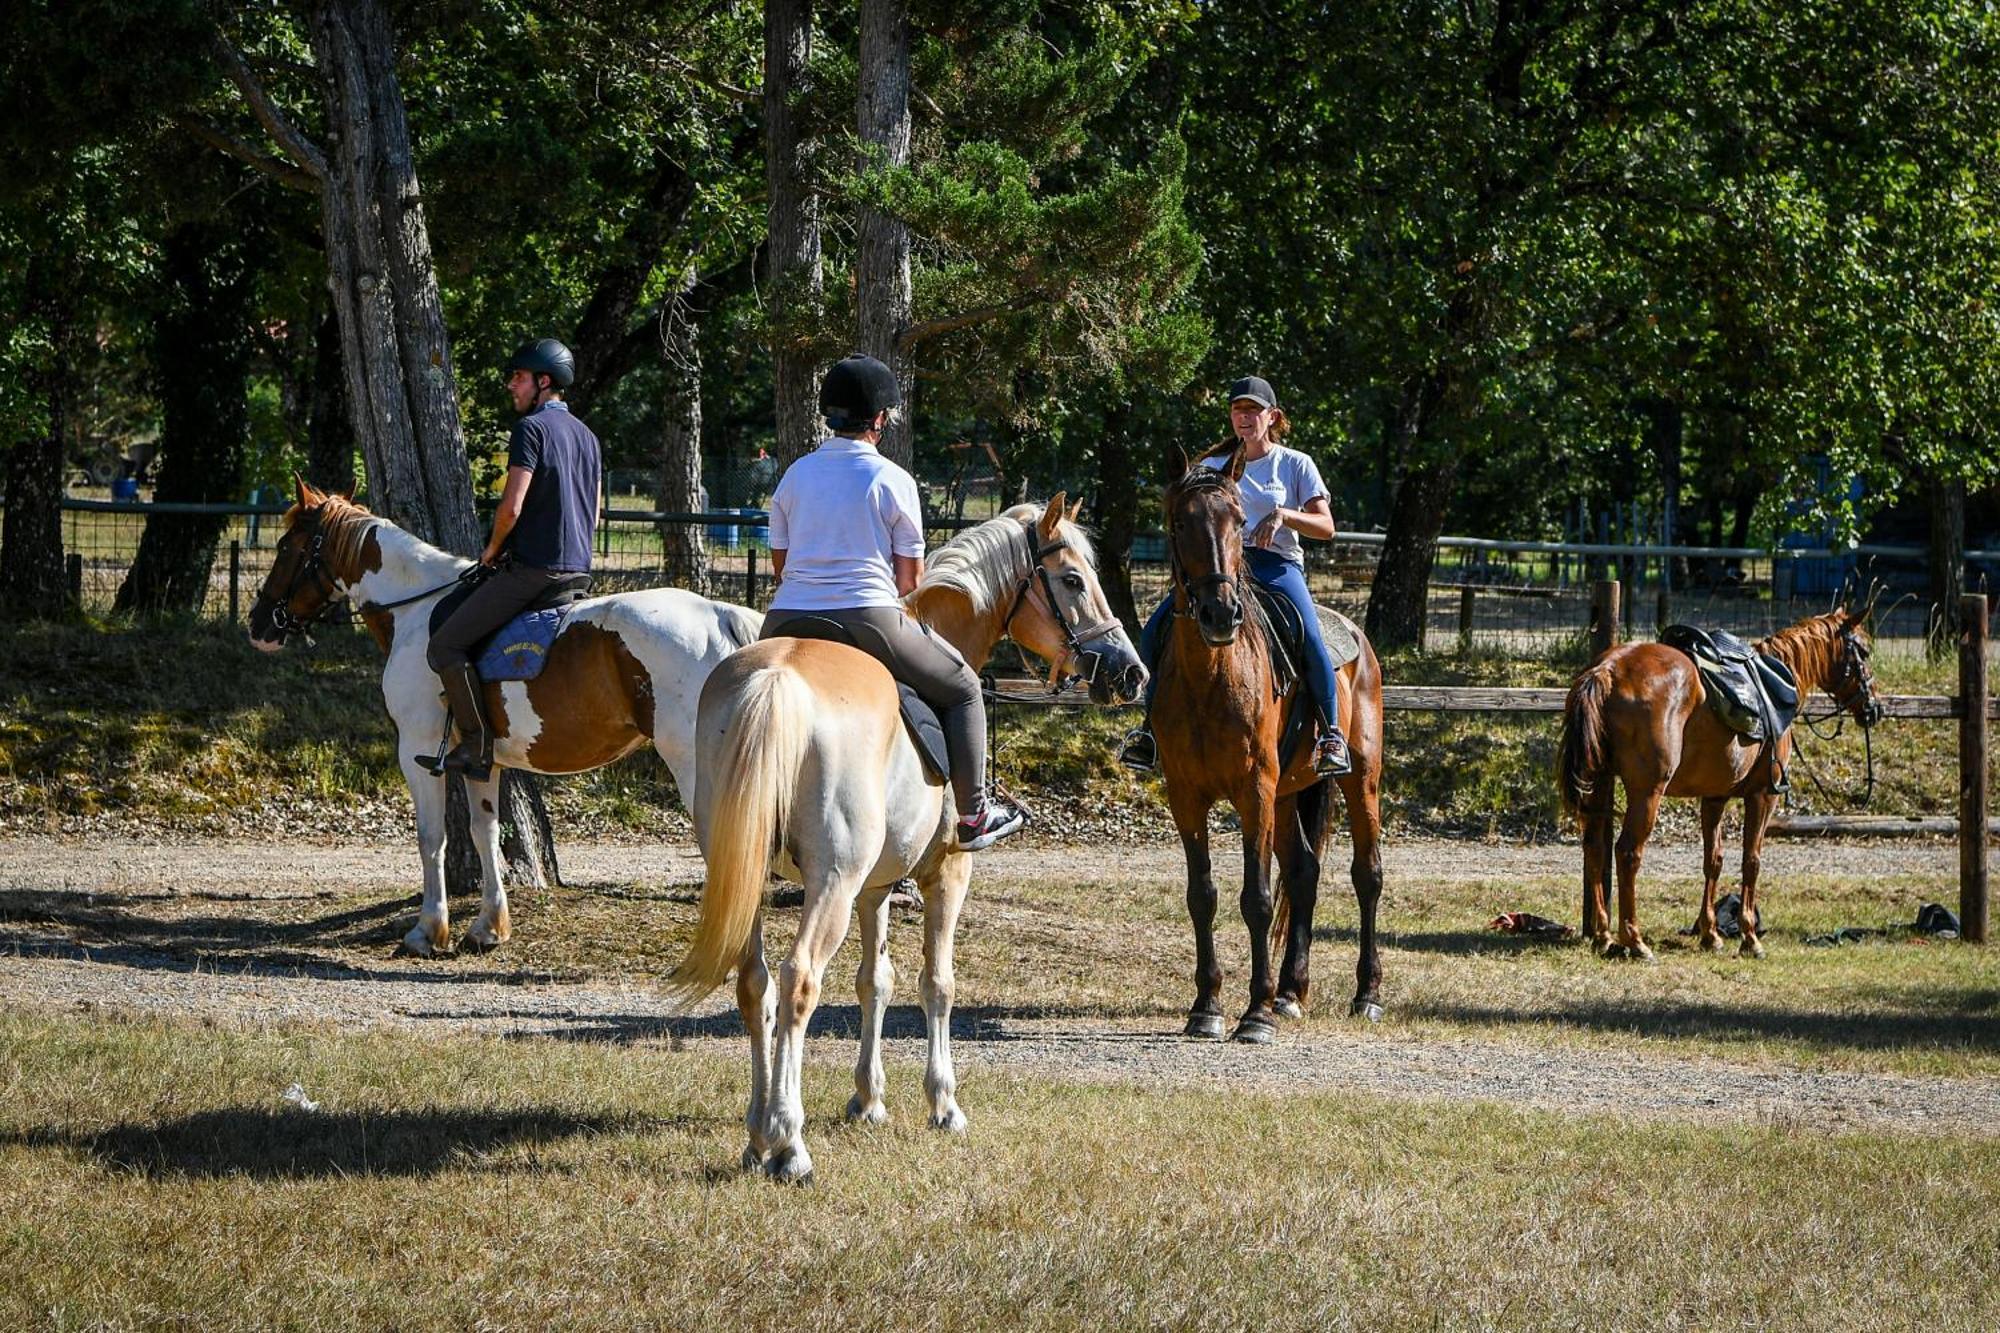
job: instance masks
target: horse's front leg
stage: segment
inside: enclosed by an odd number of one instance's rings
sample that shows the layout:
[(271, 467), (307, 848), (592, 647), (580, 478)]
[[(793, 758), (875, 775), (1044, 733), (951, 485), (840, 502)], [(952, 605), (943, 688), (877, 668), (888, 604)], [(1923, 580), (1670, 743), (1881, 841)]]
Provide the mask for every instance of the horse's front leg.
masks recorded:
[(857, 971), (856, 984), (861, 1016), (860, 1048), (855, 1073), (856, 1092), (846, 1108), (849, 1121), (883, 1125), (889, 1118), (883, 1099), (886, 1084), (880, 1052), (885, 1012), (894, 992), (895, 973), (888, 951), (888, 914), (886, 904), (892, 885), (864, 888), (858, 902), (862, 952)]
[(1186, 1037), (1219, 1038), (1223, 1035), (1224, 1021), (1219, 1000), (1221, 972), (1215, 949), (1213, 930), (1217, 896), (1213, 882), (1207, 822), (1207, 805), (1177, 796), (1170, 783), (1168, 795), (1171, 812), (1182, 841), (1187, 870), (1186, 902), (1195, 937), (1195, 999), (1183, 1032)]
[(1359, 921), (1356, 992), (1349, 1013), (1379, 1023), (1384, 1013), (1381, 1001), (1382, 971), (1377, 939), (1377, 917), (1384, 882), (1380, 846), (1380, 765), (1376, 755), (1358, 756), (1354, 771), (1338, 780), (1347, 809), (1352, 849), (1350, 878), (1357, 900)]
[(419, 921), (405, 936), (400, 947), (415, 956), (430, 957), (450, 953), (449, 911), (445, 889), (445, 860), (447, 825), (447, 799), (444, 779), (421, 768), (408, 757), (417, 739), (406, 728), (398, 742), (402, 770), (412, 793), (416, 819), (423, 884)]
[(1727, 797), (1704, 797), (1700, 803), (1700, 823), (1703, 851), (1703, 888), (1696, 926), (1699, 948), (1711, 952), (1721, 952), (1726, 947), (1717, 925), (1716, 896), (1723, 863), (1721, 827), (1727, 804)]
[(764, 954), (764, 914), (760, 907), (738, 963), (736, 990), (739, 1009), (751, 1047), (751, 1092), (745, 1119), (749, 1140), (741, 1161), (745, 1171), (760, 1168), (771, 1151), (764, 1134), (771, 1082), (772, 1044), (776, 998)]
[(1243, 884), (1239, 902), (1250, 937), (1251, 968), (1249, 1004), (1232, 1035), (1239, 1042), (1266, 1044), (1275, 1040), (1277, 1030), (1275, 1010), (1275, 979), (1271, 961), (1271, 927), (1274, 908), (1270, 877), (1275, 818), (1275, 774), (1255, 775), (1251, 787), (1236, 797), (1243, 838)]
[(1757, 903), (1757, 890), (1761, 868), (1761, 849), (1769, 821), (1776, 807), (1777, 799), (1771, 792), (1749, 794), (1745, 798), (1744, 844), (1742, 860), (1742, 892), (1740, 957), (1762, 958), (1766, 953), (1760, 939), (1761, 919)]
[(502, 875), (498, 812), (502, 770), (496, 767), (488, 782), (464, 781), (464, 788), (469, 814), (469, 832), (480, 863), (482, 880), (482, 903), (480, 912), (474, 923), (462, 936), (462, 945), (476, 952), (489, 951), (511, 938), (511, 919)]
[(973, 865), (971, 855), (954, 851), (942, 856), (934, 873), (920, 879), (925, 911), (925, 962), (921, 985), (928, 1037), (926, 1092), (931, 1104), (930, 1126), (955, 1133), (964, 1133), (968, 1121), (955, 1100), (956, 1081), (950, 1046), (950, 1020), (955, 991), (954, 953), (956, 928)]
[(798, 935), (792, 951), (777, 973), (777, 1022), (769, 1095), (763, 1119), (767, 1175), (784, 1182), (803, 1183), (811, 1177), (812, 1163), (803, 1141), (802, 1071), (807, 1027), (821, 995), (825, 968), (844, 938), (862, 874), (858, 871), (827, 873), (806, 870), (805, 904)]

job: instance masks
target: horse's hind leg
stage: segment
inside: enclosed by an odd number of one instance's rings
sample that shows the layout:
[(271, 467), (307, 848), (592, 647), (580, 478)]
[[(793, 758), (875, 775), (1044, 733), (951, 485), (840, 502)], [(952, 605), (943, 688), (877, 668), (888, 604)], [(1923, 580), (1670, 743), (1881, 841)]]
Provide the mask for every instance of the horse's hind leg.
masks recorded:
[(1745, 797), (1744, 845), (1742, 863), (1741, 956), (1763, 958), (1765, 951), (1760, 939), (1761, 919), (1757, 903), (1757, 891), (1761, 868), (1761, 849), (1769, 821), (1776, 807), (1776, 796), (1768, 792), (1750, 794)]
[(885, 1124), (889, 1117), (883, 1098), (886, 1085), (881, 1056), (881, 1043), (885, 1012), (894, 992), (895, 973), (888, 951), (888, 922), (887, 901), (892, 885), (865, 888), (860, 893), (859, 914), (861, 952), (856, 981), (861, 1018), (861, 1037), (855, 1076), (856, 1091), (847, 1108), (848, 1120), (868, 1124)]
[(928, 1049), (925, 1087), (931, 1106), (931, 1127), (962, 1134), (968, 1121), (955, 1100), (956, 1081), (950, 1046), (950, 1021), (955, 988), (954, 957), (956, 927), (969, 882), (972, 865), (971, 855), (954, 851), (942, 857), (935, 873), (920, 880), (925, 912), (924, 968), (920, 986), (927, 1024)]
[(1325, 819), (1327, 783), (1321, 782), (1281, 801), (1277, 812), (1278, 830), (1276, 848), (1282, 893), (1276, 904), (1274, 932), (1284, 940), (1284, 952), (1279, 971), (1274, 1009), (1282, 1018), (1303, 1018), (1310, 988), (1309, 963), (1312, 930), (1321, 865), (1317, 851)]
[(1592, 797), (1597, 804), (1583, 811), (1581, 837), (1583, 859), (1584, 929), (1594, 948), (1600, 954), (1607, 953), (1611, 946), (1607, 883), (1611, 873), (1612, 853), (1612, 808), (1608, 779), (1600, 784), (1605, 789)]
[(760, 1168), (771, 1148), (765, 1138), (765, 1120), (770, 1092), (772, 1053), (772, 1034), (775, 1021), (775, 994), (764, 955), (764, 914), (760, 908), (738, 964), (736, 990), (738, 1004), (751, 1047), (751, 1093), (745, 1119), (749, 1140), (741, 1161), (745, 1170)]
[[(1349, 1013), (1378, 1023), (1383, 1015), (1380, 992), (1382, 973), (1377, 937), (1377, 915), (1384, 882), (1380, 849), (1380, 764), (1371, 762), (1365, 769), (1359, 764), (1354, 772), (1338, 780), (1346, 803), (1352, 848), (1350, 875), (1357, 901), (1359, 919), (1356, 993)], [(1325, 831), (1319, 836), (1323, 847)]]
[(1727, 797), (1705, 797), (1700, 802), (1700, 822), (1703, 850), (1703, 889), (1696, 927), (1699, 948), (1711, 952), (1720, 952), (1726, 947), (1717, 927), (1716, 894), (1723, 863), (1721, 827), (1727, 804)]
[(1270, 938), (1273, 912), (1273, 896), (1270, 878), (1276, 803), (1273, 784), (1259, 784), (1241, 797), (1238, 807), (1243, 837), (1243, 880), (1239, 906), (1249, 931), (1251, 966), (1249, 1003), (1232, 1036), (1237, 1041), (1259, 1044), (1271, 1043), (1276, 1037), (1275, 978), (1271, 962)]
[(511, 920), (505, 889), (500, 870), (501, 856), (497, 806), (500, 799), (501, 770), (496, 768), (488, 782), (465, 781), (464, 788), (469, 814), (469, 832), (481, 866), (482, 903), (479, 915), (462, 937), (463, 945), (476, 952), (483, 952), (496, 947), (511, 938)]
[(1193, 802), (1178, 802), (1170, 789), (1169, 798), (1174, 819), (1182, 841), (1187, 870), (1186, 902), (1194, 933), (1196, 958), (1194, 977), (1196, 996), (1183, 1032), (1186, 1037), (1219, 1038), (1223, 1035), (1224, 1021), (1219, 1001), (1221, 971), (1215, 950), (1213, 930), (1217, 896), (1212, 876), (1206, 806), (1196, 810)]
[(821, 994), (825, 969), (845, 935), (862, 874), (858, 871), (826, 872), (804, 867), (806, 884), (805, 905), (795, 946), (779, 968), (777, 980), (777, 1028), (773, 1054), (770, 1092), (764, 1116), (764, 1140), (770, 1154), (765, 1164), (766, 1173), (781, 1181), (804, 1183), (811, 1175), (812, 1163), (803, 1141), (802, 1070), (807, 1026)]
[(1664, 784), (1642, 791), (1628, 790), (1627, 808), (1616, 850), (1619, 905), (1619, 925), (1617, 942), (1631, 957), (1651, 960), (1653, 953), (1643, 940), (1637, 921), (1636, 884), (1642, 861), (1644, 847), (1656, 824), (1658, 809), (1664, 794)]

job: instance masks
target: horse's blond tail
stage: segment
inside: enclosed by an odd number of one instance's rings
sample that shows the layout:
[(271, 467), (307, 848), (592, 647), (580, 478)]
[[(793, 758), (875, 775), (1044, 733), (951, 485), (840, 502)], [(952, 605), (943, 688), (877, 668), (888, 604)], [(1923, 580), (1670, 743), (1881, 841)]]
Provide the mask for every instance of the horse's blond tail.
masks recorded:
[(1577, 676), (1566, 699), (1558, 762), (1558, 784), (1563, 807), (1573, 816), (1579, 817), (1595, 795), (1599, 782), (1605, 780), (1605, 762), (1603, 705), (1611, 689), (1611, 667), (1600, 661)]
[(699, 770), (698, 783), (721, 794), (709, 810), (710, 824), (700, 919), (688, 954), (667, 980), (667, 988), (685, 1002), (695, 1001), (720, 986), (741, 954), (755, 924), (773, 859), (791, 812), (797, 780), (811, 736), (812, 701), (806, 683), (792, 670), (781, 666), (758, 669), (745, 678), (722, 752)]

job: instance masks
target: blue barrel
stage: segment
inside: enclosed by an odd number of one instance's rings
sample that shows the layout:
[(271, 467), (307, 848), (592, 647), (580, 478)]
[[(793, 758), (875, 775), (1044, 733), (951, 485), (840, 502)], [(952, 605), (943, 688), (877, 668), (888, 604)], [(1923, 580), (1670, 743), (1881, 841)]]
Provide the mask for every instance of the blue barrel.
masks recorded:
[(113, 479), (110, 489), (111, 498), (115, 501), (134, 501), (138, 499), (139, 487), (136, 477), (123, 476)]
[[(710, 544), (731, 552), (737, 550), (738, 540), (738, 529), (736, 525), (710, 523), (706, 529), (707, 538)], [(709, 512), (716, 513), (736, 513), (741, 511), (724, 507), (715, 507)]]

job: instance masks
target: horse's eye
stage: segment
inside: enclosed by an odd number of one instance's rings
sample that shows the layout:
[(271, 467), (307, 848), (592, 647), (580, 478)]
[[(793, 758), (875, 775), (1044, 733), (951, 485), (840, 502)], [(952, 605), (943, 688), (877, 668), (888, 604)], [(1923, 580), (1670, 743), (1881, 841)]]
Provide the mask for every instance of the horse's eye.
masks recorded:
[(1066, 571), (1062, 580), (1066, 587), (1075, 592), (1082, 592), (1085, 587), (1085, 581), (1081, 574), (1075, 571)]

